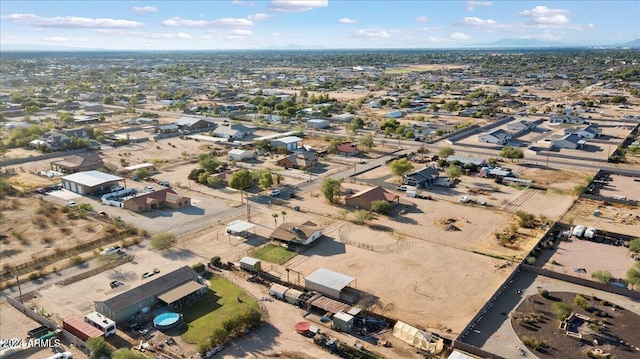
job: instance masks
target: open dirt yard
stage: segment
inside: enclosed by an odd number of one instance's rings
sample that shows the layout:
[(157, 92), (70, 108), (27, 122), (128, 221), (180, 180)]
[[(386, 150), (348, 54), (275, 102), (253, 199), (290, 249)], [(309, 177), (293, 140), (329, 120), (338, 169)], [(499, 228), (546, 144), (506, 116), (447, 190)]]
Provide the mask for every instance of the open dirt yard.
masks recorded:
[(635, 200), (640, 202), (640, 178), (631, 177), (612, 174), (609, 176), (610, 180), (604, 186), (599, 188), (599, 193), (601, 196), (615, 198), (625, 198), (628, 200)]
[(110, 224), (88, 217), (71, 219), (67, 216), (73, 214), (71, 209), (58, 206), (34, 196), (10, 196), (2, 200), (2, 220), (0, 226), (2, 234), (6, 236), (2, 241), (0, 256), (3, 266), (13, 266), (30, 261), (44, 255), (65, 251), (79, 244), (104, 236), (105, 230), (111, 228)]
[[(558, 248), (549, 261), (545, 264), (545, 268), (558, 272), (590, 279), (593, 272), (601, 270), (611, 272), (613, 278), (625, 278), (627, 271), (634, 265), (635, 261), (630, 257), (628, 248), (621, 246), (615, 246), (610, 244), (598, 243), (585, 240), (581, 240), (574, 237), (570, 239), (560, 242)], [(574, 268), (583, 268), (588, 272), (584, 274), (574, 272)]]
[[(25, 315), (6, 301), (0, 302), (0, 321), (3, 325), (0, 325), (0, 339), (5, 340), (15, 338), (22, 339), (26, 339), (28, 331), (39, 327), (41, 324)], [(56, 353), (67, 351), (73, 352), (74, 358), (82, 358), (86, 355), (76, 348), (68, 344), (66, 340), (62, 340), (59, 347), (49, 348), (30, 348), (10, 356), (14, 359), (45, 359)]]
[[(640, 232), (640, 208), (636, 206), (628, 206), (616, 204), (612, 204), (586, 199), (579, 199), (570, 210), (563, 218), (563, 222), (569, 223), (575, 225), (583, 225), (587, 227), (595, 227), (600, 231), (604, 231), (623, 234), (631, 236), (637, 236)], [(600, 212), (599, 216), (594, 216), (595, 209)]]

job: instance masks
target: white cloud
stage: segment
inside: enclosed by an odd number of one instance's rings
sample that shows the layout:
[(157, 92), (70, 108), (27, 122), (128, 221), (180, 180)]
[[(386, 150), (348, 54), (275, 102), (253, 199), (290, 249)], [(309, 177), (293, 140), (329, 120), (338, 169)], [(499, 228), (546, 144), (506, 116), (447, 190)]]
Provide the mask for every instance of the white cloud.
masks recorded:
[(389, 38), (391, 34), (386, 30), (381, 28), (372, 28), (370, 29), (362, 29), (358, 30), (356, 34), (358, 37), (369, 38), (374, 38), (372, 39), (379, 38), (377, 39), (385, 38)]
[(239, 18), (222, 18), (208, 21), (204, 20), (195, 20), (185, 19), (178, 17), (175, 17), (161, 21), (164, 26), (184, 27), (194, 28), (217, 27), (250, 27), (255, 25), (251, 20), (247, 19)]
[(549, 33), (544, 33), (542, 34), (525, 35), (520, 38), (527, 39), (531, 39), (545, 41), (560, 41), (561, 37), (560, 36)]
[(133, 28), (143, 26), (143, 24), (139, 22), (127, 20), (106, 18), (96, 18), (76, 17), (68, 16), (60, 17), (44, 18), (34, 14), (13, 14), (0, 17), (2, 19), (25, 23), (32, 26), (66, 28)]
[(466, 10), (469, 12), (471, 12), (475, 10), (475, 7), (488, 7), (493, 5), (494, 4), (490, 1), (467, 1), (466, 6)]
[(357, 24), (359, 21), (355, 19), (346, 18), (342, 18), (338, 20), (338, 23), (345, 24)]
[(280, 37), (281, 35), (282, 34), (278, 32), (275, 32), (271, 33), (271, 36), (276, 37)]
[(236, 29), (228, 32), (229, 35), (238, 36), (248, 36), (253, 35), (253, 31), (244, 29)]
[(232, 3), (232, 4), (236, 5), (249, 6), (253, 6), (254, 4), (253, 2), (249, 1), (233, 0)]
[(450, 34), (449, 38), (453, 40), (464, 41), (469, 40), (471, 37), (465, 33), (461, 32), (454, 32)]
[(150, 12), (158, 12), (158, 10), (156, 7), (150, 6), (145, 6), (141, 7), (135, 6), (131, 9), (133, 9), (133, 11), (141, 13)]
[(189, 34), (180, 32), (181, 33), (165, 33), (155, 34), (151, 35), (152, 38), (157, 39), (170, 39), (168, 40), (177, 39), (190, 39), (191, 37)]
[(93, 31), (93, 32), (105, 35), (111, 35), (132, 37), (144, 37), (148, 36), (148, 34), (144, 32), (138, 31), (130, 31), (119, 29), (96, 29), (91, 31)]
[(465, 17), (462, 22), (462, 24), (472, 26), (493, 26), (497, 24), (496, 20), (488, 19), (484, 20), (480, 18), (476, 17)]
[(261, 13), (257, 13), (247, 17), (249, 20), (256, 21), (266, 20), (272, 16), (267, 14)]
[(53, 42), (85, 42), (90, 41), (86, 38), (70, 38), (58, 36), (55, 36), (51, 37), (47, 37), (43, 39), (44, 41)]
[(430, 20), (428, 17), (424, 16), (420, 16), (414, 19), (416, 20), (414, 21), (422, 23), (426, 22)]
[(302, 12), (311, 10), (315, 8), (328, 6), (328, 0), (272, 0), (269, 6), (270, 11), (287, 12)]
[(560, 25), (567, 25), (570, 21), (566, 15), (570, 15), (570, 11), (565, 9), (551, 9), (545, 6), (535, 6), (533, 9), (520, 12), (519, 14), (523, 16), (531, 17), (533, 22), (537, 24)]

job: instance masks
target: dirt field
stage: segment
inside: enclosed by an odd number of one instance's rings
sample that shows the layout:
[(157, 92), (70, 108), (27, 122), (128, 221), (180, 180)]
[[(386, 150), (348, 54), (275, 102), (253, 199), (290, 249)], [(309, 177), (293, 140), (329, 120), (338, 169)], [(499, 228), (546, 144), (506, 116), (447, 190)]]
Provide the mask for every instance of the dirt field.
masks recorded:
[[(563, 218), (564, 222), (576, 225), (580, 224), (589, 227), (594, 227), (601, 231), (625, 234), (631, 236), (637, 236), (640, 232), (640, 208), (636, 206), (628, 206), (613, 204), (604, 204), (601, 202), (585, 199), (579, 199), (571, 209)], [(594, 216), (595, 209), (601, 213), (598, 217)]]
[(623, 176), (613, 174), (609, 176), (611, 180), (603, 187), (599, 188), (599, 193), (601, 196), (615, 198), (625, 198), (629, 200), (635, 200), (640, 202), (640, 183), (638, 178)]
[[(26, 339), (29, 330), (39, 327), (41, 324), (33, 320), (12, 306), (6, 301), (0, 302), (0, 322), (4, 323), (0, 327), (0, 338), (4, 340), (13, 338)], [(11, 358), (18, 359), (44, 359), (58, 352), (68, 351), (72, 352), (75, 358), (84, 358), (85, 354), (74, 347), (69, 345), (66, 341), (62, 341), (60, 347), (54, 348), (33, 348), (11, 355)]]
[[(629, 255), (629, 250), (623, 246), (615, 246), (608, 244), (594, 242), (573, 238), (568, 241), (562, 241), (549, 261), (545, 264), (545, 268), (570, 275), (579, 276), (590, 279), (592, 273), (599, 270), (603, 270), (611, 272), (613, 278), (625, 278), (627, 271), (633, 266), (635, 262)], [(575, 268), (585, 268), (587, 271), (586, 275), (574, 272)], [(558, 264), (552, 264), (553, 260)]]
[(3, 259), (3, 265), (12, 266), (29, 261), (40, 256), (66, 250), (78, 244), (103, 236), (109, 224), (88, 217), (81, 219), (69, 219), (63, 211), (68, 209), (54, 205), (35, 196), (28, 196), (24, 197), (7, 197), (3, 201), (2, 233), (7, 235), (2, 244), (2, 250), (0, 255)]

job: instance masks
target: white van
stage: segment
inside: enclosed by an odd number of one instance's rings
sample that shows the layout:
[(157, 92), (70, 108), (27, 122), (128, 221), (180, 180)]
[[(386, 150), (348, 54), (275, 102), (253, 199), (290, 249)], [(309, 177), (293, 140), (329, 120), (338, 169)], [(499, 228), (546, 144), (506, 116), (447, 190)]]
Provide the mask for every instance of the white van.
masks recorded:
[(594, 238), (597, 231), (596, 228), (592, 227), (588, 227), (585, 231), (584, 233), (584, 237), (588, 239), (592, 239)]
[(586, 227), (582, 225), (579, 225), (575, 226), (572, 232), (572, 235), (576, 237), (582, 237), (585, 232), (586, 228)]

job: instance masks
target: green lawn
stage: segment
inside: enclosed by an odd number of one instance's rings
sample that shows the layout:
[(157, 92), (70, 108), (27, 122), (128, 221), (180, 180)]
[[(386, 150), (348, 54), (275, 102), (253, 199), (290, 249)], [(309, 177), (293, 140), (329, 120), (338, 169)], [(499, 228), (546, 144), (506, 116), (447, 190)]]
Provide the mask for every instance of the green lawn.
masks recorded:
[(297, 253), (281, 246), (269, 244), (264, 247), (257, 250), (252, 254), (252, 257), (276, 264), (281, 264), (285, 262), (294, 257)]
[[(193, 305), (183, 310), (183, 317), (188, 329), (180, 336), (184, 341), (193, 344), (198, 344), (211, 336), (212, 332), (216, 329), (221, 328), (224, 321), (235, 316), (239, 313), (245, 312), (253, 309), (260, 310), (256, 300), (247, 294), (238, 286), (224, 278), (217, 276), (210, 278), (211, 283), (210, 288), (205, 297)], [(237, 300), (240, 298), (241, 302)]]

